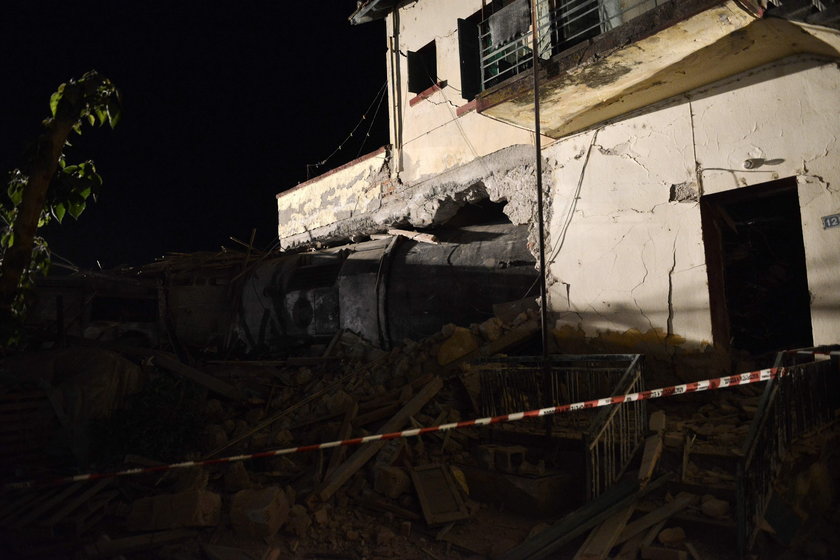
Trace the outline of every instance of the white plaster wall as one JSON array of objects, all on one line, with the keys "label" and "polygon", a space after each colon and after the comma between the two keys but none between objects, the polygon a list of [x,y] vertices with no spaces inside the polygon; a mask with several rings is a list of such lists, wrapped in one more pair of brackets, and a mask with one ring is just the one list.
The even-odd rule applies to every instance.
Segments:
[{"label": "white plaster wall", "polygon": [[278,235],[282,248],[316,238],[319,230],[326,229],[333,224],[374,210],[379,207],[381,196],[381,182],[373,180],[387,163],[387,150],[382,150],[378,154],[321,176],[277,195],[278,219]]},{"label": "white plaster wall", "polygon": [[[461,96],[460,60],[457,27],[457,18],[466,18],[481,9],[481,0],[425,0],[407,4],[399,9],[400,93],[399,113],[402,117],[401,139],[393,138],[395,113],[393,106],[390,113],[392,137],[391,144],[402,148],[400,177],[403,183],[412,184],[514,144],[533,144],[533,134],[526,130],[494,120],[473,111],[458,117],[455,111],[469,102]],[[410,102],[417,94],[407,90],[408,66],[405,52],[418,50],[432,40],[436,40],[437,62],[437,78],[448,83],[445,87],[412,106]],[[393,23],[389,16],[387,26],[390,44]],[[389,61],[389,80],[392,75]],[[392,94],[389,102],[395,103]]]},{"label": "white plaster wall", "polygon": [[552,217],[549,227],[548,267],[555,282],[550,289],[550,303],[561,324],[580,326],[590,338],[601,332],[656,331],[673,334],[698,342],[711,341],[707,290],[696,288],[705,286],[706,274],[698,203],[668,202],[671,185],[692,182],[694,177],[690,121],[687,105],[674,104],[660,108],[656,113],[623,121],[563,140],[544,152],[554,168],[552,179]]},{"label": "white plaster wall", "polygon": [[[563,139],[543,152],[552,166],[548,261],[552,282],[548,302],[558,318],[558,324],[582,328],[588,337],[599,333],[655,330],[685,338],[687,347],[702,347],[712,340],[707,279],[698,202],[669,202],[670,185],[686,184],[704,195],[792,176],[797,177],[812,306],[813,342],[820,344],[840,341],[840,229],[822,230],[821,216],[840,212],[840,155],[836,139],[840,129],[840,69],[835,65],[804,56],[790,58],[693,92],[590,131]],[[747,157],[775,161],[756,170],[743,169]]]}]

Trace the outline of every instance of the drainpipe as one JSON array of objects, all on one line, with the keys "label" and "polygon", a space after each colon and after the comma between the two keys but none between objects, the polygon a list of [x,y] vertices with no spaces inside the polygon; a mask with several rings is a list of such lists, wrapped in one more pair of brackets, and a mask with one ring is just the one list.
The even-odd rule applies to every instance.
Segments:
[{"label": "drainpipe", "polygon": [[545,241],[543,199],[541,143],[540,108],[539,85],[538,67],[540,59],[538,55],[538,31],[537,0],[531,0],[532,50],[532,64],[534,95],[535,145],[537,200],[537,209],[539,260],[540,273],[539,277],[542,345],[543,358],[548,357],[548,317],[546,279],[547,273],[545,259]]},{"label": "drainpipe", "polygon": [[390,85],[389,92],[391,107],[391,135],[392,153],[391,157],[392,163],[391,175],[392,179],[398,179],[402,168],[402,120],[401,71],[399,48],[399,8],[395,8],[390,14],[391,26],[391,33],[388,37],[388,48],[390,67],[389,81]]}]

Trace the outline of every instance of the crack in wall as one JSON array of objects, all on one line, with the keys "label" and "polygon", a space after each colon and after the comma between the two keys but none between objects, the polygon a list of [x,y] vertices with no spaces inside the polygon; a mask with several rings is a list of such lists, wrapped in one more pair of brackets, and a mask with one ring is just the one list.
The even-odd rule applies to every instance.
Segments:
[{"label": "crack in wall", "polygon": [[641,263],[645,271],[642,278],[630,291],[630,295],[633,299],[633,301],[640,313],[648,323],[651,329],[654,329],[654,325],[639,303],[634,293],[636,289],[637,289],[644,284],[649,273],[649,270],[645,262],[645,251],[650,243],[654,243],[652,237],[648,234],[649,239],[643,245],[641,251]]},{"label": "crack in wall", "polygon": [[668,309],[668,315],[666,325],[666,339],[671,337],[674,335],[673,322],[674,316],[673,293],[673,276],[676,266],[677,253],[676,248],[676,244],[679,233],[679,228],[674,236],[672,251],[672,265],[668,272],[668,293],[667,297]]}]

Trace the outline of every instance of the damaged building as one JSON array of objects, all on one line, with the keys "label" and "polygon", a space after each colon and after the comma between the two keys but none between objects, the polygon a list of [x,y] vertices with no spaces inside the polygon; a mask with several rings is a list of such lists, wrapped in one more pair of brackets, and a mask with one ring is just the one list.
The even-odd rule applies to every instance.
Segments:
[{"label": "damaged building", "polygon": [[[675,363],[683,375],[697,379],[719,371],[740,355],[835,342],[840,332],[840,293],[834,268],[840,257],[839,228],[832,227],[840,208],[838,184],[838,34],[835,4],[791,5],[714,1],[569,3],[539,1],[539,91],[548,286],[547,304],[559,350],[639,348]],[[527,249],[536,256],[534,124],[534,90],[528,1],[458,2],[427,0],[414,2],[364,1],[350,19],[355,25],[384,20],[391,144],[277,195],[280,243],[286,249],[332,243],[398,228],[436,232],[470,206],[496,207],[513,227],[528,227]]]},{"label": "damaged building", "polygon": [[12,557],[250,559],[664,559],[827,558],[840,544],[840,280],[834,269],[840,259],[840,13],[836,2],[769,3],[746,0],[362,0],[349,18],[353,25],[384,25],[390,144],[276,195],[279,249],[263,252],[232,237],[242,250],[172,255],[146,266],[43,280],[29,324],[38,328],[40,352],[14,354],[0,362],[0,544]]}]

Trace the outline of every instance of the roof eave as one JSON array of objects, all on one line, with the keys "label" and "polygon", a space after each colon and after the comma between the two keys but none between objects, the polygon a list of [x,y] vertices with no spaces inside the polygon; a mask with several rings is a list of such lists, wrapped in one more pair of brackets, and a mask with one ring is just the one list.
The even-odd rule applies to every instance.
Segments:
[{"label": "roof eave", "polygon": [[368,0],[358,6],[355,12],[349,16],[349,20],[352,25],[357,25],[379,20],[385,18],[397,3],[397,0]]}]

